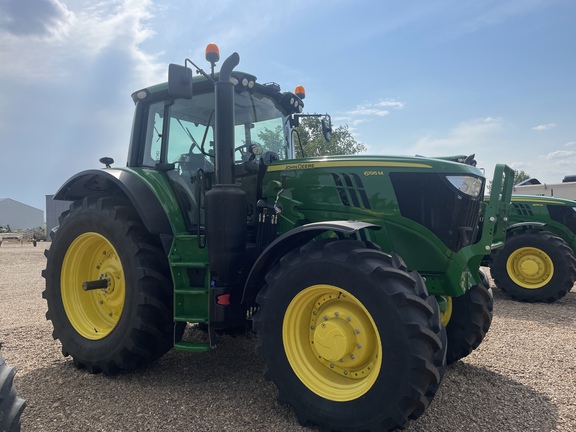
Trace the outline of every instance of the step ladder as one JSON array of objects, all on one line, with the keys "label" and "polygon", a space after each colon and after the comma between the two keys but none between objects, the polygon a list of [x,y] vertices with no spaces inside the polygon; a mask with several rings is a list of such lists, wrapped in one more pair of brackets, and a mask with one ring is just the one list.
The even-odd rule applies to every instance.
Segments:
[{"label": "step ladder", "polygon": [[201,352],[210,350],[215,344],[216,339],[214,331],[210,329],[209,323],[210,305],[210,294],[209,290],[210,284],[209,258],[207,249],[198,247],[197,235],[176,235],[170,254],[170,264],[174,285],[174,322],[184,322],[205,324],[209,326],[209,342],[178,341],[174,340],[174,348],[181,351],[192,352]]}]

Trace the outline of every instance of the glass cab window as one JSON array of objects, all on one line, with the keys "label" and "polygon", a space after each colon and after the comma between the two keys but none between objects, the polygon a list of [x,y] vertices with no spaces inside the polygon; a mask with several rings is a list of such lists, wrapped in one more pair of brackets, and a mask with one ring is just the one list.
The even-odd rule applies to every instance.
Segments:
[{"label": "glass cab window", "polygon": [[[156,102],[148,106],[148,113],[142,165],[151,168],[158,168],[161,164],[169,169],[165,171],[174,188],[188,221],[190,229],[203,223],[202,206],[198,204],[204,190],[209,187],[214,169],[215,102],[214,93],[194,94],[193,99],[180,99]],[[240,165],[248,160],[261,157],[260,153],[254,155],[249,152],[251,144],[262,147],[262,154],[269,152],[275,153],[277,159],[291,158],[291,133],[288,119],[272,97],[252,91],[244,90],[235,94],[235,141],[234,146],[235,164]],[[245,172],[238,181],[248,185]],[[205,179],[200,182],[198,177],[202,170]],[[246,193],[255,197],[256,190],[251,190]]]},{"label": "glass cab window", "polygon": [[[178,169],[186,169],[201,168],[207,171],[213,170],[214,156],[214,130],[215,118],[213,93],[198,94],[189,100],[178,99],[168,108],[169,122],[164,123],[165,101],[152,104],[149,109],[147,134],[143,160],[143,166],[155,167],[157,163],[174,163]],[[279,159],[286,159],[290,157],[290,128],[286,118],[272,99],[266,96],[255,94],[247,91],[235,94],[235,159],[238,163],[247,160],[249,145],[260,145],[264,152],[269,151],[276,153]]]}]

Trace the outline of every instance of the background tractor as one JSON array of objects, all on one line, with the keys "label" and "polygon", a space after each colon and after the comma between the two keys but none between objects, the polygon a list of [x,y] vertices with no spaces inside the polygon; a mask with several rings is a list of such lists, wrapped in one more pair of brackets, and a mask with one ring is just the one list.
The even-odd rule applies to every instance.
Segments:
[{"label": "background tractor", "polygon": [[[492,252],[483,259],[482,265],[489,267],[496,286],[515,300],[529,302],[553,302],[565,296],[573,288],[576,277],[576,201],[554,197],[556,190],[568,195],[574,188],[574,176],[567,176],[561,185],[541,185],[537,179],[526,180],[513,188],[512,205],[508,223],[505,247]],[[443,157],[443,159],[476,166],[475,154]],[[535,195],[515,195],[520,192],[535,193]]]},{"label": "background tractor", "polygon": [[[259,334],[256,350],[266,361],[266,378],[276,383],[280,400],[294,406],[300,423],[316,424],[326,430],[392,430],[423,414],[440,385],[446,362],[456,361],[478,346],[490,325],[492,300],[478,275],[482,256],[503,244],[513,176],[510,167],[497,165],[490,200],[483,202],[485,178],[476,167],[437,159],[384,156],[351,156],[295,158],[292,132],[303,109],[303,93],[282,92],[277,83],[260,84],[252,74],[234,71],[240,57],[235,52],[223,62],[219,74],[213,71],[219,56],[216,46],[208,45],[206,56],[212,67],[208,74],[187,59],[184,66],[170,65],[168,82],[139,90],[132,95],[136,108],[126,167],[112,168],[113,159],[101,158],[107,168],[82,171],[66,181],[53,198],[73,202],[61,216],[47,256],[45,297],[55,336],[77,367],[108,374],[133,369],[157,359],[172,348],[198,353],[215,347],[218,333],[240,328],[251,322]],[[206,339],[193,339],[185,329],[187,324],[206,330]],[[200,72],[193,78],[188,62]]]},{"label": "background tractor", "polygon": [[515,300],[530,302],[553,302],[563,297],[573,288],[576,277],[576,202],[558,198],[534,196],[523,196],[513,195],[512,200],[513,208],[511,212],[505,247],[491,254],[488,262],[495,285]]}]

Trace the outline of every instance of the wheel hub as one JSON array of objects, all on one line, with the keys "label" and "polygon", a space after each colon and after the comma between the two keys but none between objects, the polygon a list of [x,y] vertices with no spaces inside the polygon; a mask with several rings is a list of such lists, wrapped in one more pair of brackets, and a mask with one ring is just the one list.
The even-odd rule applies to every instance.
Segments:
[{"label": "wheel hub", "polygon": [[325,322],[315,328],[313,338],[315,347],[319,354],[325,359],[333,362],[342,359],[353,351],[355,344],[355,337],[354,330],[347,321],[339,318],[335,318]]},{"label": "wheel hub", "polygon": [[[98,233],[88,232],[77,237],[70,245],[63,261],[61,276],[61,295],[66,314],[71,324],[80,335],[88,339],[97,340],[104,338],[112,332],[118,323],[124,306],[125,298],[125,281],[123,268],[118,253],[108,239]],[[102,280],[107,280],[106,288],[90,289],[86,291],[83,287],[83,283],[94,284]]]},{"label": "wheel hub", "polygon": [[382,364],[382,344],[375,324],[368,311],[359,300],[346,291],[331,285],[315,285],[301,291],[292,301],[286,311],[283,324],[283,336],[285,352],[293,370],[306,386],[317,394],[330,400],[345,401],[358,398],[372,386],[377,378]]},{"label": "wheel hub", "polygon": [[554,274],[554,265],[549,255],[540,249],[532,247],[524,247],[516,250],[511,254],[506,265],[508,274],[514,283],[522,287],[529,289],[537,289],[542,287],[548,283],[552,278]]},{"label": "wheel hub", "polygon": [[539,266],[534,260],[530,259],[524,259],[520,264],[520,269],[522,273],[528,276],[532,276],[536,275],[539,271]]}]

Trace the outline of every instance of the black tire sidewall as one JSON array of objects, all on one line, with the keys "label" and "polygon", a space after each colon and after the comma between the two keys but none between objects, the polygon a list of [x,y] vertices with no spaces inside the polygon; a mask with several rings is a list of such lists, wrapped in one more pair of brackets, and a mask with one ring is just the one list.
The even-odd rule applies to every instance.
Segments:
[{"label": "black tire sidewall", "polygon": [[447,363],[450,364],[465,357],[478,347],[484,339],[491,325],[492,320],[493,300],[491,289],[482,284],[479,284],[472,287],[464,295],[452,298],[452,314],[446,329],[447,331],[448,346],[447,353]]},{"label": "black tire sidewall", "polygon": [[20,431],[21,427],[20,418],[22,413],[25,408],[26,404],[24,400],[17,396],[16,390],[13,384],[13,378],[15,374],[14,368],[6,364],[3,357],[0,354],[0,431],[13,432]]},{"label": "black tire sidewall", "polygon": [[[573,254],[570,248],[562,239],[547,231],[518,231],[508,238],[503,249],[496,252],[491,267],[492,275],[498,287],[513,297],[529,301],[547,301],[561,297],[562,289],[569,291],[574,281],[574,265]],[[524,247],[528,247],[538,249],[546,253],[553,263],[554,271],[552,278],[543,286],[539,288],[527,288],[519,285],[513,281],[508,272],[507,265],[511,255],[517,250]]]},{"label": "black tire sidewall", "polygon": [[[282,394],[286,395],[296,410],[314,411],[320,423],[324,421],[347,428],[361,429],[362,418],[374,418],[376,412],[383,419],[396,416],[396,407],[402,403],[403,392],[399,390],[411,382],[410,368],[406,366],[414,363],[412,352],[420,348],[427,349],[426,344],[421,347],[414,346],[414,340],[408,333],[401,310],[382,289],[373,289],[375,282],[375,276],[358,272],[354,265],[344,262],[339,266],[334,266],[334,262],[314,261],[299,265],[298,271],[284,272],[281,278],[277,280],[265,303],[268,308],[263,317],[267,324],[259,331],[271,346],[270,350],[276,353],[277,368],[290,376],[276,382]],[[368,311],[379,331],[383,356],[379,374],[373,386],[362,396],[354,400],[343,402],[329,401],[316,394],[303,384],[293,371],[285,353],[282,335],[283,314],[294,297],[305,288],[318,284],[326,284],[341,288],[353,295]],[[394,277],[388,277],[386,283],[388,292],[406,292],[415,283],[406,272]],[[425,307],[420,309],[410,318],[413,324],[427,327],[433,316],[433,311]],[[355,413],[355,419],[352,423],[349,415],[351,411]],[[426,385],[421,391],[426,393]],[[427,355],[434,356],[434,352]]]},{"label": "black tire sidewall", "polygon": [[[112,215],[89,207],[71,213],[64,224],[59,228],[50,248],[50,252],[47,267],[48,274],[46,296],[55,331],[63,346],[68,353],[82,362],[93,363],[102,362],[114,357],[118,351],[126,346],[137,310],[138,300],[138,292],[130,287],[135,287],[137,276],[135,272],[134,252],[131,248],[132,243],[126,236],[127,227],[120,221],[114,219]],[[62,300],[61,290],[59,284],[62,268],[61,264],[72,242],[79,236],[88,232],[98,233],[106,238],[114,247],[120,258],[125,278],[125,300],[121,316],[115,328],[104,338],[97,340],[86,339],[75,330],[68,318]]]}]

